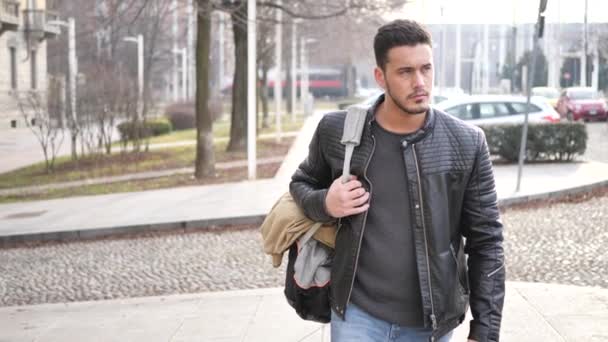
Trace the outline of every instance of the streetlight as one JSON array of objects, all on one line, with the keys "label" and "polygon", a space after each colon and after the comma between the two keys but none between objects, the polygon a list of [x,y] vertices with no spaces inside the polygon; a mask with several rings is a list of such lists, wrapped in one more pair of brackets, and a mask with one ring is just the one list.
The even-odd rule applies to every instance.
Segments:
[{"label": "streetlight", "polygon": [[[77,66],[77,62],[75,40],[75,22],[74,18],[69,18],[67,21],[55,20],[47,22],[48,25],[53,25],[67,27],[68,29],[68,61],[69,65],[68,69],[68,78],[70,85],[70,103],[72,120],[74,125],[76,122],[76,84]],[[65,128],[65,117],[62,121],[63,128]]]},{"label": "streetlight", "polygon": [[137,114],[139,120],[143,117],[143,98],[144,70],[144,57],[143,59],[144,46],[143,35],[140,34],[136,36],[124,37],[124,41],[129,42],[136,43],[138,51],[138,107]]},{"label": "streetlight", "polygon": [[[59,20],[55,20],[47,22],[48,25],[53,25],[67,27],[68,29],[68,62],[69,66],[68,74],[68,78],[70,85],[70,97],[71,119],[71,149],[72,157],[76,159],[77,151],[77,139],[78,133],[77,126],[78,128],[76,110],[76,76],[78,72],[78,68],[76,52],[75,25],[75,21],[74,18],[68,18],[67,22]],[[65,128],[65,113],[63,113],[62,128]]]},{"label": "streetlight", "polygon": [[[186,101],[188,97],[187,94],[187,68],[188,63],[187,50],[186,48],[182,48],[180,49],[175,49],[174,48],[173,53],[177,55],[181,55],[182,81],[181,79],[182,95],[182,101]],[[177,88],[177,83],[173,86]]]}]

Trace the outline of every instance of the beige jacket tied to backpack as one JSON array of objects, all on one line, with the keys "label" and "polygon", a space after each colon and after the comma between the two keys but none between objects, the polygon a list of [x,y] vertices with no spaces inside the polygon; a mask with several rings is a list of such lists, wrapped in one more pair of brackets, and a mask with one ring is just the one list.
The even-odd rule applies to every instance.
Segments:
[{"label": "beige jacket tied to backpack", "polygon": [[[305,216],[303,212],[294,201],[289,192],[287,192],[277,201],[260,227],[263,239],[263,248],[265,253],[271,255],[272,259],[272,263],[275,268],[281,265],[283,254],[295,241],[313,227],[316,223]],[[321,226],[312,237],[316,240],[331,248],[335,247],[336,227],[334,223],[329,223]]]}]

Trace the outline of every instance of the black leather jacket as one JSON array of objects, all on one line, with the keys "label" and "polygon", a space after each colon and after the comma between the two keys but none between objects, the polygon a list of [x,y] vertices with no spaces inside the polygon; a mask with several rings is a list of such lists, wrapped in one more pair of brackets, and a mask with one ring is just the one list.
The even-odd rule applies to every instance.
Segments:
[{"label": "black leather jacket", "polygon": [[[480,342],[498,341],[505,291],[505,278],[502,225],[500,221],[492,167],[485,137],[480,129],[432,108],[427,114],[423,127],[409,138],[404,153],[415,243],[415,252],[422,298],[425,326],[433,329],[432,341],[452,330],[463,321],[469,304],[473,315],[469,337]],[[345,111],[324,115],[310,144],[309,155],[292,177],[290,192],[307,216],[315,221],[326,222],[334,220],[325,210],[325,198],[331,182],[342,174],[344,147],[340,142],[342,135]],[[331,277],[331,306],[342,318],[351,295],[367,213],[339,219]],[[375,124],[375,110],[382,98],[368,111],[366,124],[360,144],[355,150],[351,164],[351,173],[357,176],[367,190],[373,194],[373,186],[366,177],[366,171],[376,146],[370,127]]]}]

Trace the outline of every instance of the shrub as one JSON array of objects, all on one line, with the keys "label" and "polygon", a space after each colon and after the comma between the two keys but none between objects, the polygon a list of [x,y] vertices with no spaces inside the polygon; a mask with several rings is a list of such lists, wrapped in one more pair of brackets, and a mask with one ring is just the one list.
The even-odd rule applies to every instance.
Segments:
[{"label": "shrub", "polygon": [[[585,124],[577,123],[564,122],[555,124],[548,123],[536,124],[530,124],[528,130],[528,137],[525,157],[527,161],[571,161],[575,156],[584,154],[588,137]],[[521,143],[522,125],[506,125],[490,125],[482,126],[488,142],[489,149],[491,154],[499,156],[509,162],[513,162],[518,160]]]},{"label": "shrub", "polygon": [[[165,111],[165,115],[169,120],[175,130],[182,130],[191,129],[196,127],[195,112],[195,102],[182,102],[172,104],[166,107]],[[222,102],[219,97],[209,98],[208,108],[214,122],[215,121],[222,116]]]},{"label": "shrub", "polygon": [[141,123],[137,123],[129,121],[121,123],[117,126],[120,136],[120,141],[127,141],[134,140],[136,136],[136,129],[139,129],[138,135],[140,139],[146,138],[152,136],[157,136],[170,133],[172,131],[172,127],[171,123],[168,119],[164,118],[158,118],[150,121],[146,121],[145,126]]},{"label": "shrub", "polygon": [[195,127],[195,118],[194,103],[176,103],[170,105],[166,107],[165,111],[165,115],[169,120],[173,126],[174,130],[182,130],[191,129]]},{"label": "shrub", "polygon": [[159,118],[149,121],[146,122],[146,126],[150,132],[151,136],[157,136],[166,134],[170,133],[173,129],[171,122],[166,118],[162,117],[164,118]]}]

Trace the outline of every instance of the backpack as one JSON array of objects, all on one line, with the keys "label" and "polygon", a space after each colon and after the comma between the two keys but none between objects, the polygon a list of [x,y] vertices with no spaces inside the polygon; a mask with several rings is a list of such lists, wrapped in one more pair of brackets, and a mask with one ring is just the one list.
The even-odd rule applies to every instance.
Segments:
[{"label": "backpack", "polygon": [[[321,223],[313,223],[305,234],[292,243],[289,248],[284,294],[288,302],[302,319],[323,323],[327,323],[331,321],[330,288],[331,284],[330,277],[334,250],[326,244],[318,241],[312,237],[322,225]],[[344,159],[342,181],[346,182],[350,177],[350,163],[354,149],[360,142],[368,108],[351,106],[347,110],[341,143],[345,145],[345,154]]]}]

